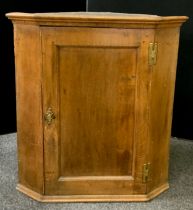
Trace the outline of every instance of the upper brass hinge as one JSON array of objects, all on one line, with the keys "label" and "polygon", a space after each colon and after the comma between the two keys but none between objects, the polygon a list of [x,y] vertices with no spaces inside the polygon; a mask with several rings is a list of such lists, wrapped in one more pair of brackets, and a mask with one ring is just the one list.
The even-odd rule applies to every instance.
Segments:
[{"label": "upper brass hinge", "polygon": [[147,183],[149,181],[150,171],[151,164],[149,163],[147,163],[143,165],[143,183]]},{"label": "upper brass hinge", "polygon": [[148,61],[149,59],[149,65],[155,65],[157,61],[157,55],[158,47],[158,43],[149,43],[149,50],[148,54],[149,58]]}]

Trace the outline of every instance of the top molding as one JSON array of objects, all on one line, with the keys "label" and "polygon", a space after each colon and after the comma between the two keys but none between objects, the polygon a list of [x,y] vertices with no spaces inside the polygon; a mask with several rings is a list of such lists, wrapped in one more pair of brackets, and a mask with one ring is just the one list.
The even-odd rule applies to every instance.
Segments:
[{"label": "top molding", "polygon": [[104,12],[68,12],[46,13],[28,13],[12,12],[5,15],[15,23],[29,24],[33,24],[41,26],[76,26],[108,27],[131,28],[151,28],[168,27],[172,27],[179,26],[189,18],[186,16],[168,16],[164,17],[155,15],[137,14],[116,13]]}]

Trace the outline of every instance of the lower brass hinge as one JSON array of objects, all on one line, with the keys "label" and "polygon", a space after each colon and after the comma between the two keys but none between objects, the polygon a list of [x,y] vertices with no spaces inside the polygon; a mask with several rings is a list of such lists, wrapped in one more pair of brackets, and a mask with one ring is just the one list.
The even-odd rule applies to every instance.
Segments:
[{"label": "lower brass hinge", "polygon": [[143,165],[143,179],[142,177],[143,181],[142,179],[143,183],[147,183],[149,181],[150,171],[151,164],[149,163],[147,163]]},{"label": "lower brass hinge", "polygon": [[148,51],[149,56],[148,54],[149,57],[148,62],[149,60],[149,65],[155,65],[157,61],[157,55],[158,47],[158,43],[149,43],[149,53]]}]

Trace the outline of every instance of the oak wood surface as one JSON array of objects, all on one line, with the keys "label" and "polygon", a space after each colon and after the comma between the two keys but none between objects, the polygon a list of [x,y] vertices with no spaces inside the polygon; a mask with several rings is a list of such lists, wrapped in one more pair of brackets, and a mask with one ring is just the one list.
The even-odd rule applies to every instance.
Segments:
[{"label": "oak wood surface", "polygon": [[22,185],[18,184],[17,186],[17,190],[34,199],[41,202],[48,202],[53,203],[58,202],[69,202],[67,203],[76,202],[140,202],[149,201],[151,200],[165,191],[168,190],[169,186],[168,183],[164,184],[165,185],[160,186],[154,190],[147,194],[131,195],[76,195],[66,196],[62,195],[56,196],[57,195],[51,196],[47,195],[43,195],[29,189]]},{"label": "oak wood surface", "polygon": [[135,84],[136,56],[136,49],[109,47],[62,47],[58,49],[59,63],[58,69],[59,71],[59,90],[60,94],[59,99],[60,119],[60,136],[61,146],[60,150],[61,156],[60,176],[131,176],[132,170],[133,153],[134,115]]},{"label": "oak wood surface", "polygon": [[28,26],[14,25],[14,39],[16,66],[16,84],[17,106],[17,124],[18,160],[19,182],[20,183],[40,193],[43,193],[44,186],[43,179],[43,133],[42,106],[41,83],[41,68],[42,64],[41,55],[41,43],[39,35],[39,28],[36,26]]},{"label": "oak wood surface", "polygon": [[[19,166],[19,190],[40,201],[134,201],[147,200],[157,195],[168,188],[168,168],[169,146],[176,67],[180,26],[188,18],[184,16],[164,17],[148,15],[136,15],[105,13],[54,13],[38,14],[10,13],[6,15],[14,22],[17,95],[18,154]],[[148,55],[149,43],[158,42],[157,63],[151,66],[148,62]],[[147,182],[143,181],[143,167],[145,163],[150,163],[150,172]],[[48,125],[44,118],[50,107],[56,117]]]},{"label": "oak wood surface", "polygon": [[169,16],[163,17],[155,15],[133,14],[113,13],[109,13],[97,12],[99,13],[91,12],[70,12],[48,13],[22,13],[14,12],[12,13],[7,13],[6,16],[14,21],[19,22],[22,24],[31,24],[53,26],[53,25],[58,26],[76,26],[99,27],[107,27],[130,28],[151,28],[166,27],[179,26],[189,18],[185,16]]},{"label": "oak wood surface", "polygon": [[171,28],[169,29],[157,29],[155,33],[155,40],[158,44],[159,54],[158,52],[157,63],[158,64],[153,67],[151,75],[151,93],[149,106],[150,114],[150,124],[149,128],[150,132],[150,149],[149,147],[150,160],[148,160],[152,163],[151,176],[151,181],[148,185],[149,191],[153,190],[157,186],[161,185],[168,181],[169,154],[169,148],[171,133],[172,113],[173,107],[173,103],[175,84],[176,71],[177,59],[177,54],[179,42],[179,28]]},{"label": "oak wood surface", "polygon": [[[147,125],[143,120],[148,117],[147,106],[147,89],[145,88],[148,82],[149,68],[147,59],[143,59],[148,56],[146,48],[148,45],[149,41],[153,39],[153,31],[149,30],[145,32],[143,37],[140,30],[97,29],[57,28],[42,27],[43,47],[43,66],[44,114],[50,105],[56,114],[56,119],[51,126],[45,125],[44,133],[45,147],[45,175],[46,179],[45,192],[48,194],[58,193],[59,194],[90,194],[94,193],[101,194],[122,194],[135,192],[140,193],[147,191],[145,185],[141,183],[142,171],[142,166],[145,161],[145,154],[147,142]],[[140,143],[136,144],[136,139],[140,139]],[[136,100],[145,102],[140,104]],[[136,110],[140,110],[136,117]]]}]

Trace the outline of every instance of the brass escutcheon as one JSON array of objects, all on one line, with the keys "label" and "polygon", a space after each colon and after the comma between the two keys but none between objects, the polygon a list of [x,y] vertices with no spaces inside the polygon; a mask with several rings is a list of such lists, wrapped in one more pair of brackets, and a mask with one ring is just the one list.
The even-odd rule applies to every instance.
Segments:
[{"label": "brass escutcheon", "polygon": [[51,121],[56,118],[54,112],[53,114],[52,108],[49,107],[47,111],[44,116],[44,118],[47,124],[49,125],[53,122]]}]

